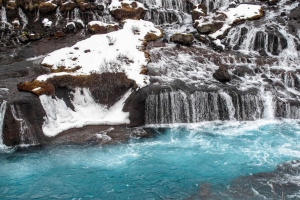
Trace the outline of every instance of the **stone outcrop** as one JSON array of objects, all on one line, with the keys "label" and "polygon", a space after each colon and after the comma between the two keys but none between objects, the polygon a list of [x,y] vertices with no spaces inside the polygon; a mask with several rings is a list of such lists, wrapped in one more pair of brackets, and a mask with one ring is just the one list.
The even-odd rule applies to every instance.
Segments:
[{"label": "stone outcrop", "polygon": [[39,10],[40,12],[45,14],[50,13],[56,10],[57,6],[58,5],[51,3],[53,2],[41,2],[39,5]]},{"label": "stone outcrop", "polygon": [[192,20],[194,23],[196,19],[197,20],[201,17],[206,16],[207,12],[207,7],[203,4],[199,4],[196,6],[194,6],[192,12],[191,10]]},{"label": "stone outcrop", "polygon": [[191,34],[178,33],[173,35],[172,35],[170,39],[170,41],[181,44],[186,45],[192,45],[194,40],[194,36]]},{"label": "stone outcrop", "polygon": [[94,34],[105,34],[110,32],[117,31],[119,29],[117,24],[108,24],[100,22],[90,22],[87,26],[87,27],[89,31],[90,32]]},{"label": "stone outcrop", "polygon": [[145,14],[146,14],[146,10],[142,7],[138,7],[138,3],[134,1],[130,4],[125,3],[121,3],[121,8],[111,9],[110,11],[113,16],[119,21],[123,21],[127,19],[133,19],[138,20],[144,18]]}]

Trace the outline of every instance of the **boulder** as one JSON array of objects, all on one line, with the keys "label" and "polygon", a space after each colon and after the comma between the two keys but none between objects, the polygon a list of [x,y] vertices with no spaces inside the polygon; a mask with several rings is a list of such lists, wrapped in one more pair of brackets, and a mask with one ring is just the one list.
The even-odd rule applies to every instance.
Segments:
[{"label": "boulder", "polygon": [[66,31],[69,32],[73,32],[75,30],[76,26],[74,22],[71,22],[67,24],[66,27]]},{"label": "boulder", "polygon": [[218,70],[217,70],[213,73],[213,77],[217,80],[223,83],[231,81],[231,76],[225,66],[220,66]]},{"label": "boulder", "polygon": [[123,21],[127,19],[133,19],[138,20],[143,19],[146,13],[146,10],[141,3],[139,3],[134,1],[129,4],[127,3],[121,3],[121,7],[115,8],[110,7],[110,11],[114,18],[118,20],[119,21]]},{"label": "boulder", "polygon": [[207,14],[207,7],[203,4],[199,4],[196,6],[194,6],[193,10],[191,12],[193,22],[203,16],[206,16]]},{"label": "boulder", "polygon": [[215,22],[210,24],[205,24],[197,26],[197,28],[196,28],[199,33],[202,34],[208,34],[213,33],[220,29],[221,29],[224,24],[225,23],[219,22]]},{"label": "boulder", "polygon": [[53,2],[41,2],[39,5],[39,11],[44,14],[50,13],[56,10],[57,6],[58,5],[51,3]]},{"label": "boulder", "polygon": [[7,10],[15,10],[17,8],[17,4],[16,1],[8,1],[6,7]]},{"label": "boulder", "polygon": [[27,36],[28,40],[33,41],[35,41],[41,39],[41,35],[38,33],[29,33],[25,36]]},{"label": "boulder", "polygon": [[109,32],[117,31],[118,30],[118,26],[115,24],[108,24],[101,22],[95,21],[90,22],[87,26],[88,30],[88,31],[94,34],[105,34]]},{"label": "boulder", "polygon": [[192,45],[194,40],[194,36],[191,34],[179,33],[175,33],[177,34],[172,35],[170,39],[173,42],[186,45]]},{"label": "boulder", "polygon": [[54,37],[57,38],[65,37],[65,33],[62,31],[57,31],[56,33],[55,31]]},{"label": "boulder", "polygon": [[61,12],[70,11],[72,11],[75,7],[76,9],[76,3],[71,1],[66,1],[68,2],[61,3],[61,9],[60,7]]},{"label": "boulder", "polygon": [[18,37],[18,40],[23,43],[25,43],[29,41],[27,37],[25,36],[27,35],[22,35]]}]

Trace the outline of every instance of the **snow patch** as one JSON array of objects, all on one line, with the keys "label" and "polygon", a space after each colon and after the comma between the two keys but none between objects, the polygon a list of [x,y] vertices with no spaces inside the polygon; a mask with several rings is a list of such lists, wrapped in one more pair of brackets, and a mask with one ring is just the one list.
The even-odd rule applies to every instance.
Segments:
[{"label": "snow patch", "polygon": [[108,8],[109,8],[110,11],[122,8],[122,4],[128,4],[131,8],[131,3],[135,2],[137,4],[137,8],[144,8],[142,9],[147,10],[142,3],[141,3],[134,1],[130,1],[126,0],[121,2],[118,0],[112,0],[112,1]]},{"label": "snow patch", "polygon": [[[146,75],[140,74],[142,67],[147,65],[148,61],[145,57],[145,53],[140,50],[143,45],[144,38],[147,33],[150,32],[160,37],[161,33],[160,30],[154,27],[154,24],[150,22],[141,20],[126,20],[123,29],[113,32],[107,34],[95,35],[85,40],[79,42],[73,46],[64,48],[53,52],[46,56],[41,63],[50,66],[55,70],[59,66],[65,66],[67,70],[79,66],[82,68],[74,72],[68,74],[75,76],[84,74],[89,75],[91,71],[102,73],[105,72],[124,72],[128,78],[136,81],[137,85],[141,88],[149,84],[149,77]],[[45,80],[53,76],[53,74],[48,75],[44,75],[37,80]],[[139,34],[134,34],[131,27],[136,27],[140,30]],[[110,45],[109,38],[115,40],[114,45]],[[54,74],[57,75],[65,75],[66,73],[61,74]]]}]

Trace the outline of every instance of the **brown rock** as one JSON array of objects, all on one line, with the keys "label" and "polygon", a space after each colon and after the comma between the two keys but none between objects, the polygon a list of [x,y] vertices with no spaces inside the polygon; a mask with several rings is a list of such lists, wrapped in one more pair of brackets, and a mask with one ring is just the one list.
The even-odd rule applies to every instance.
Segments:
[{"label": "brown rock", "polygon": [[61,12],[68,11],[72,11],[75,7],[76,9],[76,3],[71,1],[67,1],[69,2],[61,3]]},{"label": "brown rock", "polygon": [[50,83],[49,83],[42,81],[35,80],[31,82],[24,82],[17,84],[18,90],[23,91],[31,92],[32,93],[39,96],[40,95],[46,94],[47,95],[53,95],[55,93],[55,89],[53,85]]},{"label": "brown rock", "polygon": [[173,35],[172,35],[170,39],[173,42],[186,45],[192,45],[194,40],[194,36],[191,34],[177,33]]},{"label": "brown rock", "polygon": [[41,37],[39,33],[30,33],[26,35],[29,40],[31,41],[35,41],[41,39]]},{"label": "brown rock", "polygon": [[14,1],[8,1],[6,7],[7,10],[15,10],[17,7],[17,3]]},{"label": "brown rock", "polygon": [[40,12],[45,14],[55,11],[57,7],[58,6],[54,4],[49,2],[41,2],[39,5],[39,10]]},{"label": "brown rock", "polygon": [[[195,5],[191,13],[193,22],[195,22],[196,19],[197,21],[200,17],[208,15],[207,14],[207,7],[203,4],[198,4],[196,7]],[[197,11],[196,9],[199,9],[203,11],[201,12]]]},{"label": "brown rock", "polygon": [[65,33],[62,31],[57,31],[54,35],[55,38],[65,37]]},{"label": "brown rock", "polygon": [[137,3],[135,2],[130,3],[132,4],[122,3],[122,8],[114,9],[116,10],[111,10],[111,14],[119,21],[123,21],[127,19],[133,19],[138,20],[144,18],[146,12],[147,11],[140,7],[137,7]]},{"label": "brown rock", "polygon": [[91,7],[89,3],[86,3],[82,2],[77,4],[80,10],[80,11],[84,12],[90,9]]},{"label": "brown rock", "polygon": [[105,34],[111,32],[116,31],[118,30],[118,26],[114,24],[106,24],[102,23],[104,24],[98,23],[89,23],[87,27],[90,32],[94,34]]}]

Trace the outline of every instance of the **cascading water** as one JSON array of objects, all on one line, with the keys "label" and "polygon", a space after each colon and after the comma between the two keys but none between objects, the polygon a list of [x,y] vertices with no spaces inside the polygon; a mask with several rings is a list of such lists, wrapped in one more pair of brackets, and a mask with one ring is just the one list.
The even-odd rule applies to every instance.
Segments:
[{"label": "cascading water", "polygon": [[0,110],[0,146],[3,146],[3,140],[2,136],[3,132],[3,127],[4,119],[6,111],[7,103],[8,102],[4,101],[1,103]]},{"label": "cascading water", "polygon": [[12,26],[9,22],[8,24],[6,13],[6,9],[3,5],[1,11],[0,9],[1,23],[1,28],[5,28],[6,24],[7,25],[10,27],[12,27]]},{"label": "cascading water", "polygon": [[251,120],[260,119],[264,116],[271,118],[269,110],[270,108],[264,105],[263,99],[259,92],[255,94],[248,93],[244,94],[238,94],[237,92],[229,91],[211,92],[197,91],[192,94],[187,94],[181,91],[174,92],[162,92],[157,95],[148,95],[146,102],[146,124],[159,124],[182,123],[194,123],[203,121],[222,120]]},{"label": "cascading water", "polygon": [[36,13],[36,17],[34,21],[35,22],[37,22],[38,21],[40,16],[40,13],[39,8]]},{"label": "cascading water", "polygon": [[18,13],[21,19],[23,24],[22,29],[23,30],[26,26],[28,23],[28,21],[27,17],[21,8],[18,8]]},{"label": "cascading water", "polygon": [[59,6],[56,10],[56,15],[55,13],[56,19],[55,26],[57,26],[58,25],[60,20],[64,18],[63,17],[60,11],[60,7]]},{"label": "cascading water", "polygon": [[23,116],[22,112],[19,105],[15,105],[13,104],[9,106],[11,107],[10,108],[13,116],[16,121],[19,122],[20,130],[20,134],[19,132],[20,138],[20,145],[35,145],[37,140],[34,135],[32,129],[31,125],[27,122]]}]

